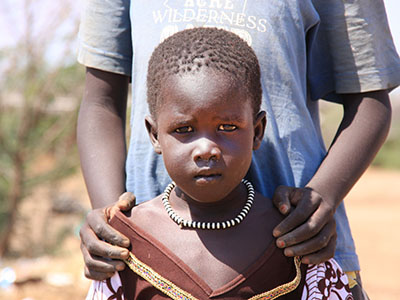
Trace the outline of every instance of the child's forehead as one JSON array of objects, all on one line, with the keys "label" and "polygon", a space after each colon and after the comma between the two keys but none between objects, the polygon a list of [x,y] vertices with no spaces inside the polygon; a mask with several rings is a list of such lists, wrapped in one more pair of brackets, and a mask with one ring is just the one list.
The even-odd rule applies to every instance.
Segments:
[{"label": "child's forehead", "polygon": [[183,74],[172,75],[164,81],[161,87],[161,91],[158,103],[157,116],[166,111],[174,110],[178,114],[179,112],[186,113],[191,113],[198,114],[198,112],[213,114],[214,110],[218,110],[220,115],[225,114],[224,110],[231,113],[237,106],[244,110],[246,106],[252,110],[251,98],[244,88],[242,82],[233,77],[228,74],[219,72],[202,71],[194,74]]},{"label": "child's forehead", "polygon": [[175,91],[180,90],[187,92],[188,90],[192,90],[198,93],[206,93],[213,89],[221,89],[232,90],[240,88],[243,89],[243,82],[237,78],[234,74],[224,71],[217,71],[210,68],[204,68],[199,71],[180,74],[170,74],[162,81],[161,86],[161,95],[163,95],[163,92],[168,91],[174,88]]}]

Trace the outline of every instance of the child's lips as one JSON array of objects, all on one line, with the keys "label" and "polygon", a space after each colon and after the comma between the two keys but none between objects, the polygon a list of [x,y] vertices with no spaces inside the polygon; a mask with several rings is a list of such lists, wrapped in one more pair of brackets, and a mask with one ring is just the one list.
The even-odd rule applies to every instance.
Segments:
[{"label": "child's lips", "polygon": [[200,173],[195,176],[194,175],[195,180],[199,183],[208,183],[212,182],[221,178],[221,173],[213,172],[200,172]]}]

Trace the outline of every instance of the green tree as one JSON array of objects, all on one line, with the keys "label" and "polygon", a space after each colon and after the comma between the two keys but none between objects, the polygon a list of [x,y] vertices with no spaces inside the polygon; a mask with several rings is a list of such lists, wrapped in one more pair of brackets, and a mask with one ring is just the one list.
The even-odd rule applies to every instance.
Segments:
[{"label": "green tree", "polygon": [[[38,31],[35,27],[37,23],[35,7],[47,1],[19,1],[22,6],[20,13],[26,25],[14,45],[0,49],[0,185],[0,256],[7,254],[10,239],[16,219],[19,205],[32,190],[40,184],[56,181],[72,173],[78,164],[75,146],[75,122],[77,106],[83,91],[84,74],[83,69],[76,64],[67,64],[74,61],[71,46],[76,36],[77,18],[71,18],[67,0],[57,12],[53,12],[48,24]],[[58,44],[57,56],[59,61],[49,59],[56,40]],[[60,33],[60,29],[65,28],[66,23],[72,29],[67,33]],[[50,160],[51,164],[41,165],[44,159]],[[4,15],[13,12],[2,10]]]}]

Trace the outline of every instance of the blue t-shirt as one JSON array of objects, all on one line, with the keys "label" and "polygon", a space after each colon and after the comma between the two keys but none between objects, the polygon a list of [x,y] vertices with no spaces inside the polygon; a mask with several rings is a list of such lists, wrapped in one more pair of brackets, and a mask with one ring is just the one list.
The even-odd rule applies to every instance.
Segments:
[{"label": "blue t-shirt", "polygon": [[[161,193],[170,180],[163,164],[162,157],[153,152],[144,123],[144,117],[148,112],[146,93],[147,64],[153,50],[162,40],[180,30],[201,26],[219,27],[236,33],[251,45],[258,57],[262,76],[261,80],[263,92],[262,108],[267,112],[267,128],[261,148],[254,152],[253,161],[248,176],[258,191],[270,198],[278,185],[301,187],[306,185],[318,168],[326,153],[320,130],[317,98],[325,98],[335,101],[340,101],[339,93],[353,93],[392,88],[400,83],[400,62],[391,38],[382,1],[374,0],[354,0],[348,1],[326,0],[271,0],[267,1],[227,0],[169,0],[165,1],[127,0],[87,0],[82,16],[80,35],[79,61],[86,66],[132,76],[131,133],[126,170],[127,175],[126,188],[135,194],[138,201],[149,200]],[[360,270],[344,207],[342,203],[338,208],[336,214],[338,236],[336,258],[344,270]]]}]

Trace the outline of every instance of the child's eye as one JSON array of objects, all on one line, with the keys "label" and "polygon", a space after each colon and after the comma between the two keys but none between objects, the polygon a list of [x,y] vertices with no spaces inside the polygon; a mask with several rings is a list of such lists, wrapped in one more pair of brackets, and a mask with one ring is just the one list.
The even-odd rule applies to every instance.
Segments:
[{"label": "child's eye", "polygon": [[182,126],[184,127],[180,127],[176,129],[175,130],[176,133],[186,133],[193,132],[193,128],[190,126]]},{"label": "child's eye", "polygon": [[237,126],[236,125],[226,124],[221,124],[220,126],[219,124],[218,130],[223,131],[233,131],[237,129]]}]

